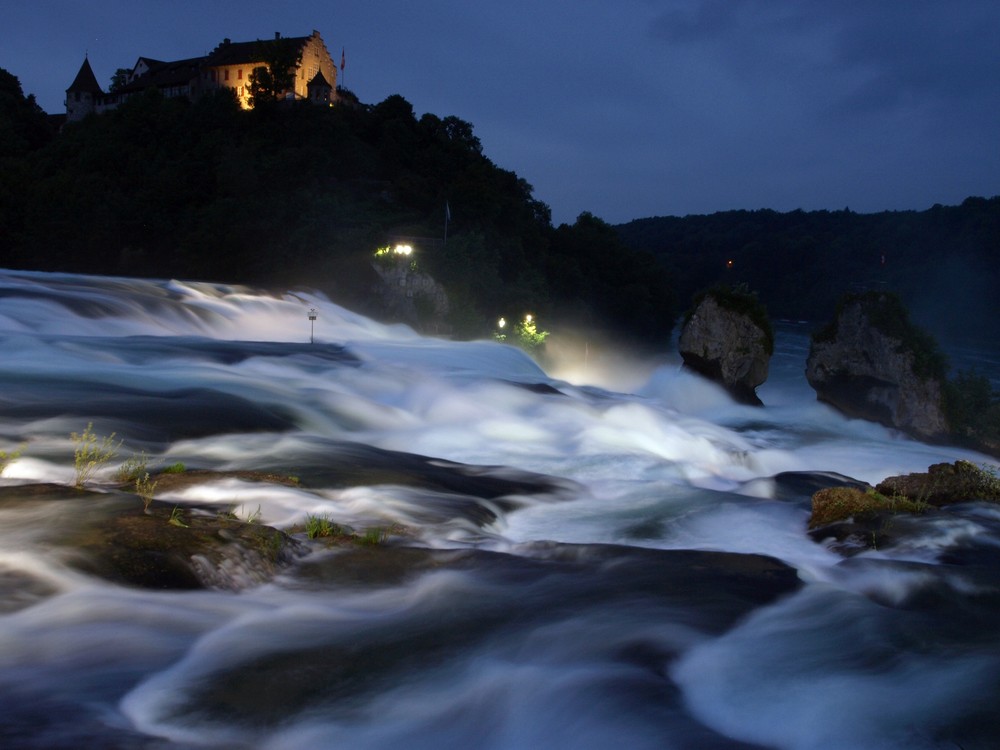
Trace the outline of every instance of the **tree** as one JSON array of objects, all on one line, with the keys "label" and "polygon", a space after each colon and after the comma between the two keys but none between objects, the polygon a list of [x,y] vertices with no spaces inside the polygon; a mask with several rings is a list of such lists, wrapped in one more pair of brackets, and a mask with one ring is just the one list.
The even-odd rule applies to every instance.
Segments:
[{"label": "tree", "polygon": [[[658,306],[672,297],[657,283],[658,273],[620,245],[612,228],[587,214],[576,228],[552,229],[549,208],[533,198],[531,185],[512,171],[501,169],[486,156],[471,124],[456,117],[415,116],[413,106],[397,94],[378,104],[353,107],[265,107],[264,111],[243,112],[231,88],[204,94],[192,102],[151,90],[100,116],[72,124],[50,143],[32,151],[24,142],[0,162],[0,266],[165,277],[181,275],[226,282],[319,285],[372,315],[385,312],[371,306],[369,251],[390,235],[440,236],[446,200],[454,217],[446,244],[429,243],[419,262],[448,290],[452,334],[469,338],[487,335],[500,312],[530,310],[552,326],[583,307],[612,329],[638,325],[637,336],[654,326],[652,340],[661,345],[671,317]],[[0,75],[0,128],[5,101],[24,115],[26,103],[16,79]],[[272,100],[281,85],[271,74],[285,64],[273,61],[257,73],[259,103]],[[524,340],[540,344],[545,331],[525,325]],[[17,139],[0,139],[0,152]]]},{"label": "tree", "polygon": [[122,89],[128,82],[131,71],[124,68],[118,68],[112,77],[109,87],[109,92],[114,93]]},{"label": "tree", "polygon": [[599,324],[630,333],[636,340],[661,344],[668,338],[674,322],[674,295],[671,282],[666,272],[651,255],[629,249],[622,241],[613,227],[589,212],[583,212],[572,226],[563,224],[554,233],[550,252],[546,262],[549,288],[563,300],[579,300],[578,309],[570,311],[587,323]]},{"label": "tree", "polygon": [[294,87],[295,71],[301,61],[301,45],[293,39],[277,38],[279,39],[258,42],[259,58],[266,64],[254,68],[248,79],[249,99],[250,106],[254,108],[280,99]]},{"label": "tree", "polygon": [[46,115],[37,104],[33,95],[24,96],[19,79],[0,67],[0,156],[10,156],[41,147],[51,140],[52,130]]}]

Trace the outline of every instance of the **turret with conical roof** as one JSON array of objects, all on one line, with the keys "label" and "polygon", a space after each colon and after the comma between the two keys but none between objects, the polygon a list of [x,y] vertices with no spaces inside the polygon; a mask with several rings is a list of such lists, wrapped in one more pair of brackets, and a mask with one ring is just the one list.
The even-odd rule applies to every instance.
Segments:
[{"label": "turret with conical roof", "polygon": [[87,57],[85,56],[84,62],[70,87],[66,91],[66,101],[67,121],[78,121],[94,111],[100,99],[105,95],[98,82]]},{"label": "turret with conical roof", "polygon": [[320,104],[330,104],[333,92],[333,87],[323,75],[322,70],[317,70],[316,74],[307,84],[308,97],[310,101]]}]

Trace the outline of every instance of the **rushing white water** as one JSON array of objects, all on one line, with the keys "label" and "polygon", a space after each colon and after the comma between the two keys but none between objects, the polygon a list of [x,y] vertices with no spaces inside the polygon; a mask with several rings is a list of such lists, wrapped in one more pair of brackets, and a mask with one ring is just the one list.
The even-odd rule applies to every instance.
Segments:
[{"label": "rushing white water", "polygon": [[[302,477],[287,487],[227,476],[156,495],[177,507],[215,505],[287,530],[318,514],[346,526],[404,529],[381,554],[396,565],[320,548],[269,584],[232,591],[155,591],[114,584],[82,571],[58,544],[78,523],[73,513],[110,514],[122,495],[0,503],[0,745],[5,747],[522,748],[986,748],[1000,743],[1000,572],[1000,511],[977,503],[903,523],[897,543],[847,559],[806,533],[809,492],[785,487],[781,473],[832,473],[870,482],[959,458],[990,462],[966,450],[921,444],[879,426],[846,418],[817,402],[803,375],[808,332],[783,326],[761,409],[734,404],[721,390],[680,369],[676,359],[617,372],[608,354],[590,371],[552,363],[550,376],[520,351],[490,342],[461,343],[420,337],[407,327],[380,325],[307,291],[276,296],[222,285],[0,272],[0,451],[24,450],[0,476],[0,489],[74,481],[72,432],[116,433],[130,452],[146,451],[159,467],[182,461],[188,468],[275,471]],[[799,582],[786,591],[743,581],[749,555],[767,555],[794,569]],[[344,465],[384,473],[383,480],[347,481],[338,472]],[[311,345],[308,310],[318,313]]]}]

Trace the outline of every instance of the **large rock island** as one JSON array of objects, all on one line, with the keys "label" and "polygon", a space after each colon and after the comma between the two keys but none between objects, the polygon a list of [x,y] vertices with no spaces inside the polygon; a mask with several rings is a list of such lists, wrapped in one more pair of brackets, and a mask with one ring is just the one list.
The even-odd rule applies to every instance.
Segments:
[{"label": "large rock island", "polygon": [[744,288],[717,287],[698,296],[684,322],[679,341],[679,350],[686,367],[720,384],[740,403],[763,405],[755,391],[767,378],[774,343],[773,332],[765,311],[755,295]]},{"label": "large rock island", "polygon": [[820,401],[826,402],[849,416],[874,421],[905,432],[919,439],[935,441],[947,439],[951,431],[945,409],[946,361],[931,338],[910,323],[906,310],[896,296],[883,292],[868,292],[847,295],[841,302],[834,320],[814,335],[807,362],[806,377]]}]

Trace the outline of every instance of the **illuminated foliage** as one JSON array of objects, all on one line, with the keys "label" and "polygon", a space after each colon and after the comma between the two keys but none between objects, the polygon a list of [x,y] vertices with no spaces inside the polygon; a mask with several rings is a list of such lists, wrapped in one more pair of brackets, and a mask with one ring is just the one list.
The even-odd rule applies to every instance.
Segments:
[{"label": "illuminated foliage", "polygon": [[515,325],[514,332],[514,339],[519,346],[524,349],[530,351],[536,350],[542,346],[549,333],[546,331],[538,331],[536,322],[533,316],[529,314]]},{"label": "illuminated foliage", "polygon": [[493,338],[500,343],[509,343],[517,346],[530,353],[535,352],[541,348],[549,335],[548,331],[538,331],[537,322],[533,315],[529,314],[515,324],[508,335],[506,318],[500,318],[497,324],[497,328]]}]

